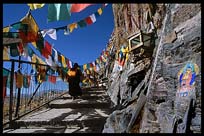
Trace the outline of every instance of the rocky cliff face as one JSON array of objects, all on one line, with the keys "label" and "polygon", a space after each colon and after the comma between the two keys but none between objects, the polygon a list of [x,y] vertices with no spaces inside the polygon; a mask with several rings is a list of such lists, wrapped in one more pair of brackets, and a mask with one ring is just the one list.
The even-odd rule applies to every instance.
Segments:
[{"label": "rocky cliff face", "polygon": [[[106,133],[121,133],[125,132],[130,133],[184,133],[186,132],[201,133],[201,71],[200,73],[201,65],[201,4],[113,4],[115,27],[112,38],[110,41],[113,47],[109,63],[106,67],[106,74],[103,75],[109,79],[108,86],[108,93],[113,103],[115,110],[106,121],[103,132]],[[128,46],[128,40],[133,34],[138,32],[140,30],[150,35],[151,39],[152,39],[148,47],[142,46],[139,48],[128,52],[128,56],[125,63],[122,68],[117,64],[119,56],[117,51],[123,46]]]}]

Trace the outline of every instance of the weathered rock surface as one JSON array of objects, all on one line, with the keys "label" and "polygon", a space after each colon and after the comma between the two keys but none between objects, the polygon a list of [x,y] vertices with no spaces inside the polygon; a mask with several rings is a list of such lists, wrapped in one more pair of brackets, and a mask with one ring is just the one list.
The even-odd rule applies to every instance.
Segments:
[{"label": "weathered rock surface", "polygon": [[[195,80],[195,104],[191,111],[187,114],[189,104],[188,103],[176,98],[176,93],[178,89],[179,80],[178,79],[178,72],[189,62],[196,63],[201,70],[201,5],[199,4],[149,4],[113,4],[114,17],[116,26],[115,27],[115,34],[116,40],[113,40],[116,50],[121,46],[119,38],[126,38],[133,33],[140,29],[144,31],[147,31],[148,21],[144,19],[146,14],[152,15],[152,18],[157,31],[155,42],[155,47],[151,57],[145,59],[145,55],[140,56],[137,52],[130,53],[130,57],[124,68],[120,72],[110,73],[112,77],[109,83],[108,93],[116,108],[116,110],[107,118],[103,133],[110,133],[139,132],[142,133],[181,133],[185,132],[192,133],[201,133],[201,76],[200,71]],[[135,123],[140,123],[132,125],[132,116],[138,116],[134,108],[142,105],[138,101],[143,93],[144,95],[148,94],[144,107],[140,109],[141,114],[139,120],[134,119]],[[177,108],[177,105],[181,105],[180,109]],[[179,122],[179,117],[184,123]],[[155,70],[153,70],[153,64],[155,64]],[[186,103],[186,107],[180,104]],[[132,130],[128,130],[131,125]],[[153,77],[151,81],[150,74]],[[137,17],[141,16],[141,20]],[[118,14],[122,12],[125,14]]]}]

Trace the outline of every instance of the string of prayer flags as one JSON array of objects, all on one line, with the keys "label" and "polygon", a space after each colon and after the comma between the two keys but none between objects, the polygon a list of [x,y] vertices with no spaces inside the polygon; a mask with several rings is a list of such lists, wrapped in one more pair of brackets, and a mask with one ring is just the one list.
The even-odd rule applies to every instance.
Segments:
[{"label": "string of prayer flags", "polygon": [[[64,20],[68,20],[70,18],[71,14],[71,9],[69,8],[74,8],[74,6],[75,4],[49,4],[48,7],[48,22],[55,21]],[[96,22],[96,18],[97,18],[102,15],[103,11],[103,8],[108,5],[107,4],[103,4],[101,8],[99,8],[96,12],[85,18],[79,21],[62,27],[56,28],[55,29],[56,31],[60,30],[64,30],[64,35],[69,35],[74,29],[78,28],[78,25],[80,28],[87,27],[85,26],[90,25]],[[65,11],[61,10],[64,9],[61,7],[62,5],[66,7],[67,8],[63,8],[66,9]],[[63,19],[60,19],[60,17],[63,12],[64,12],[63,17]],[[82,7],[87,4],[76,4],[77,5],[83,5]],[[76,11],[80,9],[81,12],[82,10],[80,8],[76,10]],[[93,5],[94,4],[91,4],[86,7]]]},{"label": "string of prayer flags", "polygon": [[48,22],[59,21],[69,20],[71,15],[70,11],[71,7],[71,4],[48,4]]},{"label": "string of prayer flags", "polygon": [[44,4],[40,3],[34,3],[36,4],[31,3],[33,4],[30,3],[28,4],[27,4],[30,8],[31,10],[35,10],[39,8],[41,8],[46,4],[42,3]]},{"label": "string of prayer flags", "polygon": [[71,5],[71,11],[70,9],[71,14],[73,12],[80,12],[90,6],[94,4],[79,4],[75,3]]}]

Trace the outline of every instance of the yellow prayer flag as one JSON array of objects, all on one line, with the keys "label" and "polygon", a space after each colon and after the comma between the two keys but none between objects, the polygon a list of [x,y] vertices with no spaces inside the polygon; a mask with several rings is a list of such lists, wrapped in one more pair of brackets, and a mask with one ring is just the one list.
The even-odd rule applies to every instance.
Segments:
[{"label": "yellow prayer flag", "polygon": [[18,73],[16,75],[16,86],[17,88],[21,88],[23,85],[23,75]]},{"label": "yellow prayer flag", "polygon": [[87,65],[85,63],[83,66],[84,71],[85,70],[87,69]]},{"label": "yellow prayer flag", "polygon": [[35,10],[39,8],[42,8],[45,4],[40,3],[36,3],[34,4],[27,4],[30,8],[31,10]]},{"label": "yellow prayer flag", "polygon": [[69,25],[69,29],[71,33],[76,27],[77,29],[77,23],[73,23]]},{"label": "yellow prayer flag", "polygon": [[9,60],[10,59],[9,56],[9,52],[8,48],[4,46],[3,53],[3,60]]},{"label": "yellow prayer flag", "polygon": [[9,32],[10,28],[11,27],[5,27],[4,29],[3,27],[3,32]]},{"label": "yellow prayer flag", "polygon": [[61,56],[62,62],[62,66],[65,67],[67,67],[66,63],[65,58],[62,54]]},{"label": "yellow prayer flag", "polygon": [[39,28],[31,14],[28,15],[21,19],[22,24],[28,24],[28,32],[32,32],[36,34],[37,35],[38,30],[39,32]]},{"label": "yellow prayer flag", "polygon": [[102,13],[102,8],[99,8],[97,11],[99,14],[100,16]]}]

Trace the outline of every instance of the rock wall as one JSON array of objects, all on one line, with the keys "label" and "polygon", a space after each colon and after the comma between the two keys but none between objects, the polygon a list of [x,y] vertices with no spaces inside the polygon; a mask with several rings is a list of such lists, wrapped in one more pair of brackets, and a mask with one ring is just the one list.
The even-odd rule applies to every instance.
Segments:
[{"label": "rock wall", "polygon": [[[106,68],[108,72],[107,76],[109,80],[109,87],[107,92],[112,100],[114,108],[114,112],[108,118],[104,127],[103,133],[180,133],[190,132],[195,133],[201,133],[201,57],[201,4],[113,4],[115,27],[110,44],[114,44],[109,63]],[[151,49],[141,48],[139,51],[129,52],[129,57],[122,69],[118,70],[116,66],[117,52],[126,42],[124,44],[124,38],[127,42],[129,36],[138,31],[139,29],[147,33],[152,33],[151,38],[154,39],[151,43]],[[192,81],[190,86],[193,91],[189,92],[185,98],[177,95],[184,85],[183,81],[187,82],[184,77],[185,66],[190,66],[187,68],[193,68],[194,75],[191,77]]]}]

